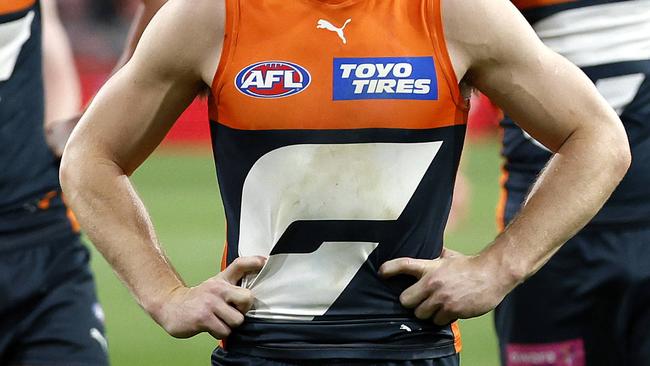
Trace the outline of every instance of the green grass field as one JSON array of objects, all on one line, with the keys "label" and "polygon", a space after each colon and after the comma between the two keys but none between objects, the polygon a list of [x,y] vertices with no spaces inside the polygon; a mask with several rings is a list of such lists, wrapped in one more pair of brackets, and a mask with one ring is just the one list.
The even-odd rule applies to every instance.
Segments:
[{"label": "green grass field", "polygon": [[[218,272],[224,238],[224,218],[216,182],[212,157],[207,150],[193,151],[166,148],[156,153],[134,176],[134,181],[150,212],[165,250],[178,270],[189,284],[197,284]],[[209,365],[209,357],[217,342],[206,334],[187,340],[177,340],[169,336],[142,311],[99,254],[94,252],[93,267],[96,274],[100,299],[106,312],[108,337],[112,364],[119,366]],[[462,168],[471,182],[472,196],[470,214],[455,231],[447,234],[446,245],[467,254],[475,253],[493,238],[496,232],[494,214],[498,193],[499,156],[497,142],[478,142],[467,144]],[[464,347],[462,362],[464,366],[488,366],[497,365],[496,343],[490,314],[480,318],[463,321],[461,325]]]}]

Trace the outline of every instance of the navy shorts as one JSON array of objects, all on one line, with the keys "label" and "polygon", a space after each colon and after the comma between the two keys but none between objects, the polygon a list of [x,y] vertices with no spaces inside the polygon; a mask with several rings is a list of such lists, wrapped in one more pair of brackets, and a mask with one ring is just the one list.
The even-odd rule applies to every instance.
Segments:
[{"label": "navy shorts", "polygon": [[103,312],[97,301],[92,275],[88,267],[89,255],[87,248],[80,243],[78,236],[71,231],[67,237],[50,238],[44,237],[38,245],[1,251],[0,256],[0,365],[59,366],[102,366],[108,364],[106,341],[104,337]]},{"label": "navy shorts", "polygon": [[443,366],[459,366],[460,362],[460,357],[458,353],[450,356],[434,359],[406,361],[368,360],[306,360],[302,361],[298,360],[275,360],[255,357],[233,352],[228,352],[221,348],[216,348],[212,355],[212,366],[317,366],[321,365],[344,366]]},{"label": "navy shorts", "polygon": [[577,366],[650,365],[650,224],[633,226],[591,227],[582,231],[562,247],[558,253],[537,273],[509,294],[496,310],[495,319],[503,365],[512,366]]}]

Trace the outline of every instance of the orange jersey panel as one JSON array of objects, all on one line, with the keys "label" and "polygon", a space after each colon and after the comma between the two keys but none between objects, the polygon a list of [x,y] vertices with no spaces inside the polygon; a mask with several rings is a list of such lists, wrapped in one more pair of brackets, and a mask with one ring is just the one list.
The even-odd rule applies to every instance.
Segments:
[{"label": "orange jersey panel", "polygon": [[[227,35],[221,62],[212,87],[213,97],[210,104],[210,118],[232,128],[251,130],[282,129],[431,128],[465,123],[466,109],[447,52],[441,25],[438,1],[349,1],[336,3],[316,0],[286,1],[232,1],[228,3]],[[396,100],[385,94],[379,99],[337,99],[337,94],[363,89],[367,91],[409,91],[421,84],[419,92],[426,91],[425,81],[408,77],[420,72],[426,73],[427,62],[435,66],[435,78],[428,88],[436,87],[436,100],[411,99],[404,93]],[[286,87],[305,81],[310,83],[298,93],[283,97],[261,98],[246,94],[251,84],[275,87],[284,81]],[[268,77],[269,70],[277,75]],[[288,82],[284,77],[296,79]]]},{"label": "orange jersey panel", "polygon": [[253,291],[256,300],[246,315],[248,320],[228,338],[228,349],[260,357],[299,359],[401,359],[446,357],[460,351],[460,337],[456,326],[439,327],[417,318],[399,304],[399,293],[406,289],[407,283],[390,283],[378,276],[377,269],[388,260],[401,257],[434,259],[440,255],[444,229],[464,139],[468,106],[461,93],[447,52],[438,0],[226,0],[226,33],[220,63],[212,84],[209,108],[214,153],[220,192],[227,220],[227,248],[221,265],[231,264],[237,257],[260,255],[268,259],[261,272],[242,281],[242,286]]},{"label": "orange jersey panel", "polygon": [[0,15],[5,14],[16,12],[27,9],[35,4],[35,0],[2,0],[0,3]]},{"label": "orange jersey panel", "polygon": [[458,353],[462,351],[462,342],[460,330],[458,321],[456,321],[451,324],[451,328],[454,335],[454,345],[455,349]]}]

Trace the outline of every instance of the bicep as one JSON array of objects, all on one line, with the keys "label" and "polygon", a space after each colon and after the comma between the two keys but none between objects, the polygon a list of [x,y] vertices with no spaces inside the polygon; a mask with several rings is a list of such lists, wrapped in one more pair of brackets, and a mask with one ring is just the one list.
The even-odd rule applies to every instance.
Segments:
[{"label": "bicep", "polygon": [[513,61],[489,66],[472,76],[472,82],[476,87],[487,95],[497,104],[523,129],[550,149],[556,151],[571,134],[585,124],[611,117],[611,111],[588,78],[574,65],[562,57],[543,47],[538,47],[525,58],[529,62]]},{"label": "bicep", "polygon": [[[204,87],[201,67],[206,50],[211,51],[204,43],[189,41],[198,37],[192,32],[203,32],[203,28],[187,26],[187,19],[192,17],[181,7],[186,5],[179,1],[175,7],[164,7],[156,16],[145,32],[131,60],[121,69],[103,86],[82,118],[71,139],[70,146],[77,149],[75,156],[94,157],[100,159],[108,159],[116,164],[127,174],[131,174],[159,144],[178,117]],[[185,27],[186,32],[177,32],[181,27]]]},{"label": "bicep", "polygon": [[[452,43],[460,52],[467,65],[465,80],[487,95],[532,136],[555,152],[571,134],[592,121],[610,121],[616,117],[588,78],[574,65],[549,49],[541,42],[527,22],[508,0],[471,0],[471,6],[459,6],[460,1],[448,1],[451,18]],[[485,16],[475,17],[468,12],[473,10]],[[463,28],[458,26],[464,20]]]},{"label": "bicep", "polygon": [[199,89],[198,84],[163,78],[150,72],[144,72],[135,64],[129,63],[110,79],[97,95],[83,117],[73,136],[73,141],[82,140],[89,153],[112,160],[128,174],[133,172],[159,144],[178,117],[194,98]]}]

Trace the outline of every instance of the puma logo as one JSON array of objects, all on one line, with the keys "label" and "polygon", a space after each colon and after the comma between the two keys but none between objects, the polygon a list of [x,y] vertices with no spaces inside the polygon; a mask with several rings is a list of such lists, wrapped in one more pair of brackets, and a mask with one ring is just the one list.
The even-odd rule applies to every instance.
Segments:
[{"label": "puma logo", "polygon": [[403,323],[400,327],[400,330],[404,330],[408,332],[411,332],[412,330],[411,328],[404,324]]},{"label": "puma logo", "polygon": [[347,44],[347,40],[345,36],[344,31],[345,27],[351,22],[351,19],[347,19],[344,24],[341,28],[338,28],[328,21],[323,19],[319,19],[317,23],[317,29],[324,29],[337,33],[337,34],[344,44]]},{"label": "puma logo", "polygon": [[97,341],[105,353],[108,353],[108,344],[106,339],[100,331],[96,328],[91,328],[89,333],[90,337]]}]

